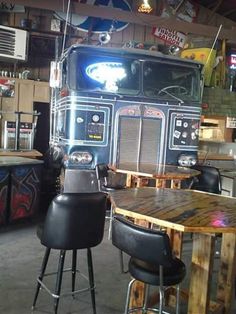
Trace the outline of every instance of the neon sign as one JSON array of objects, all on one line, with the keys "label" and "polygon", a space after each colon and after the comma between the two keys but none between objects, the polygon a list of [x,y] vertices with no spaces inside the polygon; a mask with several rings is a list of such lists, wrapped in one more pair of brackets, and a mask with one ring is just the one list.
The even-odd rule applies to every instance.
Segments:
[{"label": "neon sign", "polygon": [[86,69],[86,74],[92,79],[102,84],[104,84],[104,86],[107,91],[116,92],[118,89],[117,82],[122,80],[122,79],[126,77],[126,72],[124,68],[123,67],[122,63],[114,62],[98,62],[100,63],[96,63],[89,65]]},{"label": "neon sign", "polygon": [[230,63],[230,69],[236,69],[236,54],[231,54],[230,56],[230,60],[229,65]]}]

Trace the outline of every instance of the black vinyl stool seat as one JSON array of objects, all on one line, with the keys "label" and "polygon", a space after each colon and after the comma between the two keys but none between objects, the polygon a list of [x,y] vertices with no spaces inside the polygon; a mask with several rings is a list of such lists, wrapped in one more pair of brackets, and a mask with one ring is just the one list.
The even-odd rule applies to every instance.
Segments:
[{"label": "black vinyl stool seat", "polygon": [[[149,311],[154,312],[163,313],[164,299],[164,287],[167,286],[177,285],[176,313],[179,313],[179,286],[186,274],[186,268],[184,263],[180,259],[173,257],[170,245],[170,241],[168,236],[165,232],[144,228],[134,224],[122,217],[114,216],[112,230],[112,244],[130,256],[129,267],[129,272],[133,278],[130,282],[128,288],[125,310],[125,314],[126,314],[141,310],[143,314]],[[131,290],[133,283],[137,280],[143,282],[146,286],[143,306],[135,308],[129,309],[129,303]],[[149,308],[147,305],[149,285],[159,286],[159,309],[155,308]]]},{"label": "black vinyl stool seat", "polygon": [[[104,232],[105,216],[107,204],[107,194],[100,192],[95,193],[66,193],[56,196],[52,201],[49,207],[44,224],[38,227],[37,234],[46,249],[42,264],[40,273],[37,279],[37,286],[32,309],[35,307],[40,288],[44,288],[54,299],[54,313],[57,313],[59,298],[65,295],[71,294],[73,296],[77,293],[90,289],[93,309],[93,313],[96,314],[95,295],[95,290],[92,257],[91,248],[96,246],[102,242]],[[87,259],[88,267],[89,287],[84,289],[75,290],[75,281],[78,271],[76,266],[77,262],[77,250],[87,249]],[[51,249],[55,249],[60,251],[57,271],[49,274],[45,273]],[[61,293],[62,276],[64,271],[71,271],[72,275],[72,287],[71,292]],[[57,273],[55,291],[53,292],[43,283],[43,277]],[[64,265],[65,255],[68,250],[72,250],[72,267],[68,269],[64,269]]]}]

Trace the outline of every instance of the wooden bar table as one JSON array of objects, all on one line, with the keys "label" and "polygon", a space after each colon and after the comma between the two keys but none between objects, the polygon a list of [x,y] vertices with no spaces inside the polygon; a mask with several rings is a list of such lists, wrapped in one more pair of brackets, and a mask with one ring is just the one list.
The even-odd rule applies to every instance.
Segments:
[{"label": "wooden bar table", "polygon": [[[236,261],[236,198],[201,192],[192,190],[151,188],[133,188],[116,191],[110,193],[115,213],[124,215],[131,218],[144,220],[174,230],[193,233],[193,244],[192,255],[188,305],[188,314],[196,314],[219,313],[230,314],[232,295],[234,288],[234,284]],[[221,251],[220,256],[220,263],[217,282],[216,301],[210,301],[210,294],[211,276],[214,257],[215,233],[222,235]],[[136,290],[133,294],[133,299],[137,298],[138,294]]]},{"label": "wooden bar table", "polygon": [[136,187],[143,187],[148,180],[155,180],[155,186],[159,188],[160,187],[164,188],[168,186],[168,182],[170,183],[169,186],[171,188],[180,188],[182,181],[198,175],[201,173],[196,170],[190,168],[177,166],[176,165],[150,164],[145,163],[141,164],[131,163],[122,163],[117,167],[116,172],[118,173],[122,173],[127,175],[126,186],[129,187],[134,187],[134,182],[136,182]]}]

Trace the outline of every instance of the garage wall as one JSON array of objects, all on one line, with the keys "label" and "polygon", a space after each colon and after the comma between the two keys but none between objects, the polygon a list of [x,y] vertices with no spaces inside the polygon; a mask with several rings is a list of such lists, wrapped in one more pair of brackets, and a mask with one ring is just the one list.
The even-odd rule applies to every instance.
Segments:
[{"label": "garage wall", "polygon": [[[54,14],[50,11],[34,9],[30,9],[25,13],[19,13],[1,14],[0,19],[0,23],[10,25],[8,26],[20,27],[22,19],[28,18],[34,22],[38,21],[40,22],[36,28],[30,31],[31,35],[37,35],[55,39],[57,35],[62,38],[63,34],[62,32],[57,34],[50,31],[51,20]],[[129,41],[142,42],[153,44],[163,44],[163,42],[159,40],[152,35],[152,27],[131,24],[122,31],[114,33],[109,44],[111,46],[118,47],[123,46],[124,43]],[[30,77],[31,79],[49,80],[49,71],[50,59],[42,59],[40,60],[36,59],[27,63],[17,64],[17,71],[21,72],[26,69],[31,70]],[[212,15],[211,11],[204,8],[199,8],[198,16],[195,22],[219,26],[221,24],[225,27],[232,27],[233,22],[216,14]],[[86,33],[78,31],[75,29],[71,29],[70,35],[71,37],[69,43],[73,43],[86,37]],[[154,8],[153,12],[158,15],[163,2],[165,1],[152,1]],[[0,69],[2,70],[13,71],[13,65],[4,63],[0,63]],[[91,38],[91,44],[98,44],[98,34],[93,34]],[[137,1],[133,1],[129,0],[130,4],[135,12],[137,11]],[[207,43],[211,45],[213,39],[202,38],[203,43]],[[195,36],[189,36],[189,43],[194,42]]]}]

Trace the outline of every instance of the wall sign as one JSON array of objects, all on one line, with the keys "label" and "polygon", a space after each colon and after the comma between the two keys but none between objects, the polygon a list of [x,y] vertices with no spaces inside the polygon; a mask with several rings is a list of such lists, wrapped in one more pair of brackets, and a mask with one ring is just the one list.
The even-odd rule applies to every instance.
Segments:
[{"label": "wall sign", "polygon": [[230,68],[230,69],[234,69],[235,71],[236,67],[236,54],[232,54],[231,53],[229,62]]},{"label": "wall sign", "polygon": [[3,1],[1,2],[0,3],[0,11],[6,12],[23,13],[25,12],[25,7],[21,5],[17,5],[13,3],[7,3]]},{"label": "wall sign", "polygon": [[226,128],[236,128],[236,117],[227,117],[226,122]]},{"label": "wall sign", "polygon": [[[76,14],[72,14],[70,21],[70,24],[82,31],[87,32],[91,31],[94,33],[101,33],[110,31],[112,27],[116,31],[120,31],[129,25],[128,23],[120,21],[113,21],[111,20],[92,17],[88,17],[80,16]],[[131,8],[126,0],[81,0],[80,3],[89,4],[89,5],[109,7],[118,9],[126,11],[131,11]],[[66,18],[66,13],[60,12],[56,12],[55,16],[65,20]]]},{"label": "wall sign", "polygon": [[170,30],[166,28],[162,27],[158,27],[153,29],[153,35],[160,39],[169,44],[179,46],[177,47],[183,48],[186,40],[186,35],[180,32],[178,32],[174,30]]}]

